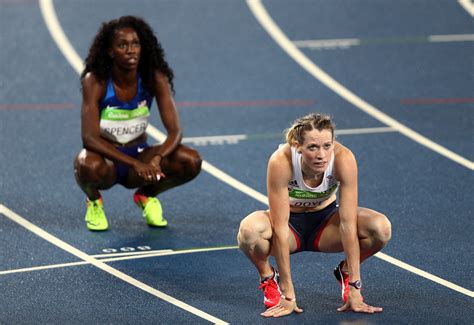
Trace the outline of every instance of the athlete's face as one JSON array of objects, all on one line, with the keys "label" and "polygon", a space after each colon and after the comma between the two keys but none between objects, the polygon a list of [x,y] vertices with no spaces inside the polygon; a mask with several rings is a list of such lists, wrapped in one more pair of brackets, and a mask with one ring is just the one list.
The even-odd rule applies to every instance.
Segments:
[{"label": "athlete's face", "polygon": [[321,131],[314,129],[310,131],[307,131],[304,135],[304,140],[303,144],[298,144],[297,149],[302,155],[304,167],[309,168],[313,172],[317,174],[326,172],[334,147],[334,141],[333,136],[330,130],[323,130]]},{"label": "athlete's face", "polygon": [[136,32],[133,28],[126,27],[116,31],[108,54],[112,59],[115,65],[125,70],[136,69],[140,60],[141,48],[140,40]]}]

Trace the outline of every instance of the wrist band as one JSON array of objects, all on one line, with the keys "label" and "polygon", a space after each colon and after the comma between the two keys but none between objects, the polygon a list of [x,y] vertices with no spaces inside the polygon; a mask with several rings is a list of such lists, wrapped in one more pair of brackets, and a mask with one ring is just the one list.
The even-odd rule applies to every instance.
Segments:
[{"label": "wrist band", "polygon": [[291,298],[287,297],[282,294],[281,297],[282,298],[286,300],[286,301],[295,302],[296,302],[296,298]]}]

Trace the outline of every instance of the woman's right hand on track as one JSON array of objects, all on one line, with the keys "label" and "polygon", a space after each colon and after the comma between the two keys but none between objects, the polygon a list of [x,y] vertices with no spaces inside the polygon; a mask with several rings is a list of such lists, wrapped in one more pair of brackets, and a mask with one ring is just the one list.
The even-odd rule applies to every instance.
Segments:
[{"label": "woman's right hand on track", "polygon": [[261,316],[266,317],[274,317],[276,318],[288,315],[294,312],[298,313],[302,313],[303,311],[302,309],[298,307],[296,301],[289,301],[284,298],[284,296],[282,296],[280,300],[279,304],[266,310],[265,312],[261,313]]}]

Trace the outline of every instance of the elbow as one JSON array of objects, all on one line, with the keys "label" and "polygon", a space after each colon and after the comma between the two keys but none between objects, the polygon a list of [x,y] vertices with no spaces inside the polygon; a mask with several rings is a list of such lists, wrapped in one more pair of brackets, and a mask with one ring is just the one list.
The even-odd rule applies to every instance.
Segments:
[{"label": "elbow", "polygon": [[175,139],[176,144],[177,143],[181,143],[183,137],[183,133],[181,128],[177,127],[179,128],[173,129],[168,131],[168,136],[171,138]]},{"label": "elbow", "polygon": [[83,148],[91,150],[93,150],[95,146],[96,140],[93,136],[89,135],[83,135],[82,138],[82,142]]},{"label": "elbow", "polygon": [[177,138],[181,141],[183,136],[183,132],[181,128],[179,127],[175,129],[173,133],[174,133]]}]

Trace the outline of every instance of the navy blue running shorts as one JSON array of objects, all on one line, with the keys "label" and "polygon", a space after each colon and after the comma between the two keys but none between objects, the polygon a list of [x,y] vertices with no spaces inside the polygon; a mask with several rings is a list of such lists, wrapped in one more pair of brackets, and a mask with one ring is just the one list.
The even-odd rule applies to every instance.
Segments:
[{"label": "navy blue running shorts", "polygon": [[[149,147],[149,145],[145,142],[135,146],[127,147],[117,147],[118,150],[125,154],[134,158],[137,158],[138,156],[144,149]],[[116,178],[117,183],[124,185],[128,176],[129,166],[126,165],[119,162],[115,162]]]},{"label": "navy blue running shorts", "polygon": [[338,206],[335,201],[322,210],[314,212],[296,213],[290,212],[289,223],[290,229],[294,236],[297,244],[297,247],[295,253],[303,251],[318,251],[319,242],[321,235],[331,216],[338,210]]}]

